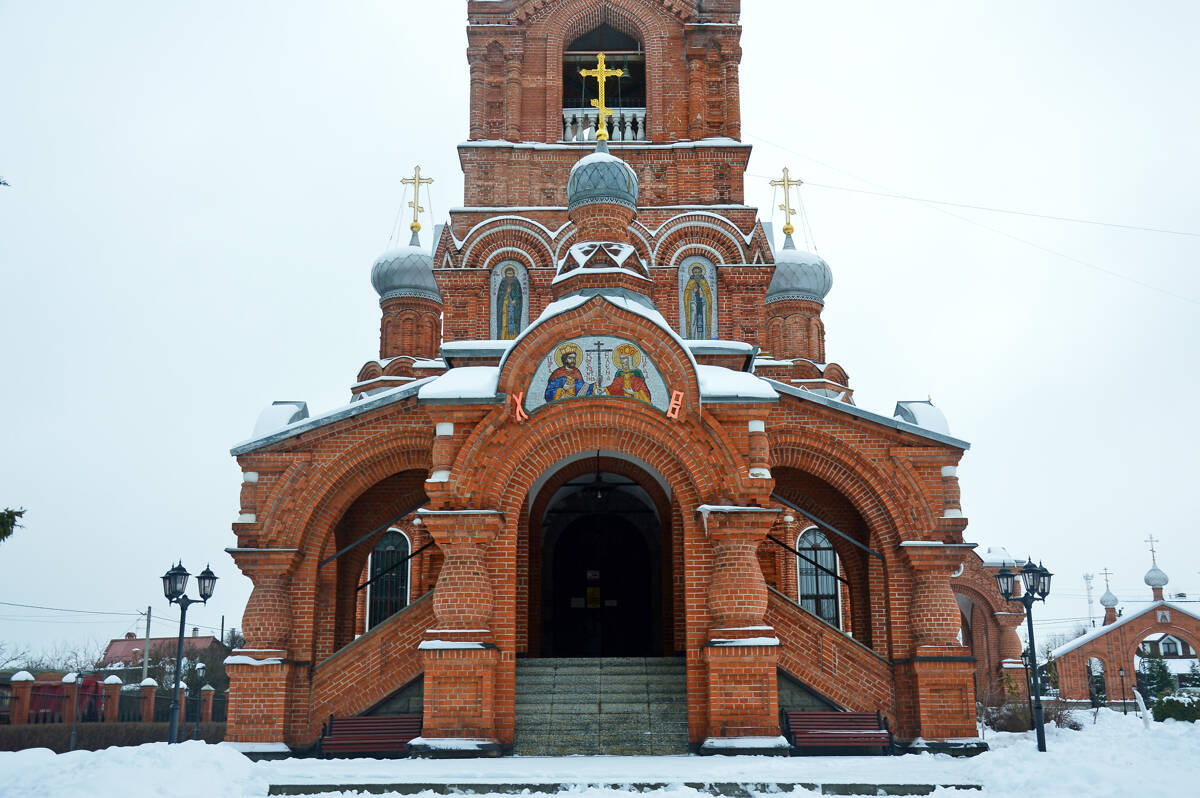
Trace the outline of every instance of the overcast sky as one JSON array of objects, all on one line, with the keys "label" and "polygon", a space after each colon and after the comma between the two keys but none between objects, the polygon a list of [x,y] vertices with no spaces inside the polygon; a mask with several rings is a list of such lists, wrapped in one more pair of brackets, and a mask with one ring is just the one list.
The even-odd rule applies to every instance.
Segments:
[{"label": "overcast sky", "polygon": [[[401,201],[400,179],[418,162],[431,177],[435,222],[463,200],[455,146],[468,132],[464,2],[367,2],[80,2],[0,0],[0,173],[12,186],[0,189],[0,506],[28,507],[24,528],[0,547],[0,601],[127,614],[82,616],[0,605],[0,641],[39,650],[101,642],[142,626],[137,612],[153,605],[155,636],[175,634],[178,614],[162,597],[159,576],[179,557],[194,574],[209,563],[221,578],[213,601],[190,611],[188,625],[237,625],[251,586],[223,550],[233,545],[240,473],[228,449],[248,437],[259,410],[276,399],[306,399],[314,413],[343,404],[359,367],[377,354],[379,310],[368,277],[373,258],[386,247]],[[1039,558],[1057,575],[1042,634],[1062,631],[1087,612],[1082,574],[1111,568],[1114,592],[1123,600],[1146,599],[1147,535],[1154,533],[1171,592],[1200,595],[1196,513],[1200,308],[1200,166],[1197,155],[1200,5],[1192,2],[829,2],[746,0],[741,79],[745,139],[754,145],[747,195],[771,219],[769,179],[786,166],[811,184],[802,191],[819,252],[833,267],[835,286],[826,303],[827,356],[848,369],[858,405],[890,416],[897,400],[932,398],[972,448],[960,467],[968,540]],[[1172,235],[942,207],[823,187],[833,186],[1192,233]]]}]

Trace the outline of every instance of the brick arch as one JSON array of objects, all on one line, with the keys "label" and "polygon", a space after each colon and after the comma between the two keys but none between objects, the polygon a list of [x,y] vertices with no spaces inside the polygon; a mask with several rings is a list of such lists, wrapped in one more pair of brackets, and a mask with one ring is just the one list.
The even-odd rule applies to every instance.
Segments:
[{"label": "brick arch", "polygon": [[1164,623],[1156,621],[1145,625],[1144,629],[1132,633],[1134,641],[1134,650],[1128,653],[1131,659],[1136,653],[1136,649],[1145,638],[1152,634],[1169,634],[1180,639],[1188,644],[1200,657],[1200,624],[1197,624],[1199,630],[1194,633],[1174,623]]},{"label": "brick arch", "polygon": [[334,529],[349,507],[372,486],[393,475],[406,471],[421,470],[429,472],[433,425],[428,425],[429,432],[384,432],[357,445],[317,471],[317,475],[295,499],[297,514],[290,519],[289,530],[278,532],[279,548],[293,547],[308,551],[321,550],[332,536]]},{"label": "brick arch", "polygon": [[[582,34],[604,22],[641,41],[646,54],[647,112],[651,129],[650,139],[660,139],[665,128],[666,107],[660,87],[665,84],[666,66],[665,45],[668,39],[668,24],[679,24],[671,20],[662,4],[653,0],[605,0],[601,3],[591,0],[565,0],[565,2],[547,4],[536,9],[527,17],[530,21],[527,37],[531,41],[544,41],[546,56],[545,72],[549,80],[546,86],[545,122],[557,120],[561,114],[562,82],[562,55],[567,44]],[[552,131],[557,125],[556,121],[547,128]]]},{"label": "brick arch", "polygon": [[516,250],[527,255],[527,268],[551,268],[554,264],[554,254],[551,240],[544,229],[540,229],[532,223],[519,217],[499,217],[476,227],[468,236],[469,241],[459,253],[459,268],[484,268],[493,254],[500,250]]},{"label": "brick arch", "polygon": [[731,221],[715,214],[701,213],[687,213],[671,219],[658,228],[653,254],[653,266],[673,266],[678,252],[690,245],[699,244],[711,247],[721,253],[720,264],[741,264],[746,262],[746,251],[740,231]]}]

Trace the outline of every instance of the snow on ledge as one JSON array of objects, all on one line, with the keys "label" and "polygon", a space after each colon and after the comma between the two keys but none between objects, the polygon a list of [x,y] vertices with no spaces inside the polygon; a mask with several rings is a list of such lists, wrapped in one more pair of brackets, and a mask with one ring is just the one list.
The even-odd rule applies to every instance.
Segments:
[{"label": "snow on ledge", "polygon": [[477,650],[486,649],[487,645],[481,642],[456,641],[438,640],[428,640],[421,642],[418,646],[418,650]]},{"label": "snow on ledge", "polygon": [[780,748],[785,749],[790,748],[788,741],[782,736],[771,737],[763,736],[756,737],[731,737],[727,738],[717,737],[707,737],[701,747],[706,750],[739,748],[750,749]]},{"label": "snow on ledge", "polygon": [[291,749],[284,743],[280,742],[239,742],[223,741],[217,744],[241,753],[290,753]]},{"label": "snow on ledge", "polygon": [[465,399],[479,399],[494,400],[497,395],[499,368],[492,366],[462,366],[451,369],[444,374],[434,378],[419,389],[418,395],[419,401]]},{"label": "snow on ledge", "polygon": [[32,682],[36,680],[34,676],[28,670],[22,670],[12,676],[9,682]]},{"label": "snow on ledge", "polygon": [[434,738],[416,737],[409,742],[409,747],[420,747],[432,750],[455,750],[470,751],[487,750],[495,747],[496,743],[492,740],[465,738]]},{"label": "snow on ledge", "polygon": [[145,687],[158,687],[158,683],[155,679],[148,677],[140,682],[138,686]]},{"label": "snow on ledge", "polygon": [[748,638],[716,638],[709,641],[709,645],[717,647],[733,647],[737,646],[758,647],[775,647],[780,646],[780,640],[776,637],[752,637]]},{"label": "snow on ledge", "polygon": [[224,661],[224,665],[248,665],[252,666],[283,665],[283,659],[276,657],[261,659],[256,659],[252,657],[243,655],[230,655]]},{"label": "snow on ledge", "polygon": [[124,685],[123,680],[117,675],[113,674],[104,679],[103,684],[108,685]]},{"label": "snow on ledge", "polygon": [[701,397],[709,401],[739,401],[743,402],[764,401],[779,401],[778,394],[767,381],[750,373],[735,371],[720,366],[706,365],[697,365],[696,370]]}]

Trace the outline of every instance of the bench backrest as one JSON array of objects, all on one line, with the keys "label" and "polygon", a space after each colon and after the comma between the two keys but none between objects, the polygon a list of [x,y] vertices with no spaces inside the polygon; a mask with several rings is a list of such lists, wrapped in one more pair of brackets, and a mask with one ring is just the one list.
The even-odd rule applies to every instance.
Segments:
[{"label": "bench backrest", "polygon": [[880,730],[886,727],[881,723],[879,715],[875,713],[843,712],[785,712],[788,729],[794,730],[827,729],[852,730]]},{"label": "bench backrest", "polygon": [[422,715],[403,715],[401,716],[363,716],[347,718],[330,718],[329,735],[358,733],[403,734],[419,735],[422,724]]}]

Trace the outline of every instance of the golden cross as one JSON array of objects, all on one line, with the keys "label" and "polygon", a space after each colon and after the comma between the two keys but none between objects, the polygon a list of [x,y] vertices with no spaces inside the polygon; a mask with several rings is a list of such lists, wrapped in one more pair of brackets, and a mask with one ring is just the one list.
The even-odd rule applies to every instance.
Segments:
[{"label": "golden cross", "polygon": [[1156,550],[1154,546],[1155,543],[1160,541],[1154,538],[1153,534],[1150,534],[1148,538],[1143,542],[1147,542],[1150,546],[1150,550],[1152,554],[1152,562],[1154,566],[1158,565],[1156,564]]},{"label": "golden cross", "polygon": [[789,170],[786,166],[783,170],[783,178],[780,180],[774,180],[770,181],[770,185],[774,187],[783,187],[785,194],[784,203],[778,207],[785,212],[785,225],[783,228],[784,235],[791,235],[794,231],[794,227],[791,223],[791,216],[797,212],[791,206],[791,198],[790,191],[792,187],[798,187],[802,185],[803,181],[790,179]]},{"label": "golden cross", "polygon": [[401,180],[402,184],[414,186],[414,193],[413,200],[406,204],[413,209],[413,221],[409,228],[415,233],[422,229],[419,220],[419,213],[426,209],[419,204],[419,195],[420,187],[425,184],[430,184],[435,181],[431,178],[422,178],[420,165],[415,167],[414,176],[411,178],[404,178]]},{"label": "golden cross", "polygon": [[1109,589],[1109,577],[1114,574],[1108,569],[1106,568],[1100,572],[1102,576],[1104,576],[1106,584],[1106,589]]},{"label": "golden cross", "polygon": [[582,77],[595,77],[598,82],[598,99],[591,101],[591,105],[598,109],[598,118],[596,138],[599,141],[607,141],[609,137],[607,130],[607,118],[612,116],[612,110],[606,106],[606,78],[620,76],[624,75],[624,69],[614,70],[606,69],[605,57],[604,53],[597,53],[598,65],[596,69],[585,69],[579,71]]}]

